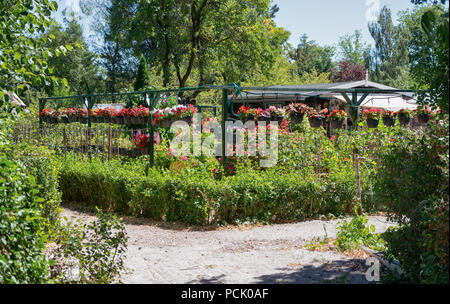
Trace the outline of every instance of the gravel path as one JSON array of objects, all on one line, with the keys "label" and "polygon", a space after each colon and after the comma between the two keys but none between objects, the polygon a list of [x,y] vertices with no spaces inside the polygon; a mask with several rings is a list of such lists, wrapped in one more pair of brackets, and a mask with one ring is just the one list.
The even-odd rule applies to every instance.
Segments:
[{"label": "gravel path", "polygon": [[[238,284],[257,283],[325,283],[329,282],[350,283],[366,283],[365,274],[368,268],[364,259],[353,258],[334,252],[318,252],[305,249],[304,245],[311,242],[314,237],[325,237],[325,228],[329,237],[335,237],[337,224],[343,220],[323,221],[316,220],[291,224],[259,226],[245,226],[226,228],[208,231],[197,231],[181,227],[165,226],[148,222],[144,220],[125,218],[126,228],[129,237],[126,266],[133,271],[123,275],[121,280],[125,283],[160,283],[164,284],[181,283],[234,283]],[[386,218],[381,216],[370,216],[368,222],[376,227],[376,232],[384,232],[392,223],[387,222]],[[92,220],[94,216],[71,209],[63,208],[63,214],[70,220]]]}]

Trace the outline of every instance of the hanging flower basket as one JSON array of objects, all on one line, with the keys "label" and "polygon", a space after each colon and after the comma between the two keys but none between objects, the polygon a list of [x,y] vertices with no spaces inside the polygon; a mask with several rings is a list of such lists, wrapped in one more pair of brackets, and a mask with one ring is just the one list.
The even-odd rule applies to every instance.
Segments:
[{"label": "hanging flower basket", "polygon": [[253,116],[245,116],[247,117],[243,117],[241,120],[243,124],[244,124],[249,121],[254,121],[255,119],[255,117]]},{"label": "hanging flower basket", "polygon": [[279,125],[283,122],[284,118],[285,117],[280,116],[282,117],[273,117],[272,116],[271,121],[277,121]]},{"label": "hanging flower basket", "polygon": [[67,116],[60,116],[59,119],[61,123],[69,123],[69,120]]},{"label": "hanging flower basket", "polygon": [[385,126],[390,127],[394,127],[395,123],[395,118],[393,117],[388,117],[384,116],[383,118],[382,116],[383,123]]},{"label": "hanging flower basket", "polygon": [[264,116],[260,116],[258,117],[257,118],[257,122],[266,122],[266,124],[269,124],[271,120],[271,117]]},{"label": "hanging flower basket", "polygon": [[133,117],[129,118],[131,119],[131,124],[135,124],[136,125],[140,124],[140,118],[138,117]]},{"label": "hanging flower basket", "polygon": [[125,123],[124,117],[122,116],[117,116],[116,119],[116,124],[120,125],[124,125]]},{"label": "hanging flower basket", "polygon": [[171,125],[174,121],[173,119],[165,119],[163,120],[158,120],[155,124],[155,126],[160,127],[170,127]]},{"label": "hanging flower basket", "polygon": [[301,113],[291,113],[290,118],[291,118],[291,122],[294,124],[301,124],[303,121],[304,117],[304,113],[300,114]]},{"label": "hanging flower basket", "polygon": [[377,128],[379,124],[379,119],[377,119],[367,118],[367,124],[369,128]]},{"label": "hanging flower basket", "polygon": [[410,121],[410,117],[407,115],[400,113],[399,112],[398,117],[399,121],[401,125],[408,125]]},{"label": "hanging flower basket", "polygon": [[322,124],[323,119],[319,117],[314,117],[309,119],[310,126],[313,128],[319,128],[323,125]]},{"label": "hanging flower basket", "polygon": [[330,127],[333,129],[341,129],[343,126],[343,120],[338,120],[332,119],[330,123]]},{"label": "hanging flower basket", "polygon": [[77,118],[77,120],[78,122],[83,124],[87,124],[88,120],[87,117],[81,116]]},{"label": "hanging flower basket", "polygon": [[417,119],[418,117],[418,122],[421,123],[428,123],[430,119],[430,115],[428,114],[418,114]]},{"label": "hanging flower basket", "polygon": [[179,119],[186,122],[189,124],[193,123],[192,122],[193,117],[192,116],[189,116]]}]

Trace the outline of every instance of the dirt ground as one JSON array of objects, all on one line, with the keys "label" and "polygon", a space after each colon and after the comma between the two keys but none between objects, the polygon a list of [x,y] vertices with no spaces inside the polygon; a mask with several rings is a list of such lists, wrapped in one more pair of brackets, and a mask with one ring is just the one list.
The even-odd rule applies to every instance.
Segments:
[{"label": "dirt ground", "polygon": [[[307,283],[368,283],[364,276],[368,268],[364,255],[356,256],[349,256],[333,251],[311,251],[304,247],[315,237],[323,238],[326,232],[329,238],[335,237],[337,224],[343,220],[322,221],[316,220],[290,224],[241,226],[212,229],[194,229],[176,225],[154,223],[142,219],[124,218],[129,239],[125,265],[131,270],[121,276],[122,282],[134,284],[151,283],[171,284],[184,283],[234,283],[238,284],[257,283],[292,283],[296,284]],[[70,220],[90,221],[96,218],[91,214],[65,207],[62,214]],[[376,232],[384,232],[388,227],[394,225],[381,216],[370,216],[368,224],[373,224],[376,228]]]}]

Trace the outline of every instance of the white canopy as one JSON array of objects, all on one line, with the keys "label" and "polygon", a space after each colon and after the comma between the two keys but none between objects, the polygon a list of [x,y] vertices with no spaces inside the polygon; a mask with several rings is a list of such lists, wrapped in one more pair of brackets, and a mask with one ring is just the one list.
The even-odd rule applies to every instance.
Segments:
[{"label": "white canopy", "polygon": [[[398,95],[389,95],[373,94],[369,94],[363,102],[362,101],[361,107],[366,108],[379,108],[387,110],[395,111],[399,111],[400,109],[404,109],[415,110],[417,107],[416,100],[414,99],[406,100],[402,97]],[[345,103],[347,103],[343,96],[339,94],[333,94],[333,97]],[[358,95],[359,100],[363,95]]]}]

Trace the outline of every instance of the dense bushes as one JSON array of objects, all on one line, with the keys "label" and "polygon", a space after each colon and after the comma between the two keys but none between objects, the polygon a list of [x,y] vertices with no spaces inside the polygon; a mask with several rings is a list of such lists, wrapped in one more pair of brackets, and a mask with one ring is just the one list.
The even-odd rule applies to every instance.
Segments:
[{"label": "dense bushes", "polygon": [[449,150],[448,123],[439,122],[419,137],[406,137],[398,144],[391,147],[383,156],[382,165],[379,171],[376,187],[376,197],[384,202],[388,208],[390,218],[398,222],[400,227],[387,232],[385,237],[391,256],[398,259],[413,282],[430,283],[448,283],[449,275],[448,269],[449,247]]},{"label": "dense bushes", "polygon": [[47,238],[45,234],[45,225],[47,221],[41,207],[46,201],[39,185],[39,181],[29,173],[23,165],[15,159],[15,151],[10,143],[8,128],[13,121],[13,115],[9,114],[15,109],[5,106],[0,109],[0,283],[39,283],[46,282],[49,277],[49,270],[47,266],[47,260],[43,254],[44,249]]},{"label": "dense bushes", "polygon": [[[126,246],[126,236],[123,223],[114,217],[100,212],[98,221],[94,221],[88,225],[68,223],[61,221],[60,210],[61,195],[59,191],[58,178],[59,169],[56,165],[55,153],[43,147],[37,147],[29,144],[12,145],[10,139],[10,126],[15,123],[17,116],[16,110],[8,105],[0,108],[0,284],[9,283],[107,283],[113,281],[123,269],[123,256]],[[67,264],[70,259],[78,265],[78,276],[69,275],[72,269]]]},{"label": "dense bushes", "polygon": [[115,160],[105,163],[95,157],[89,162],[84,162],[76,156],[67,155],[61,158],[60,181],[64,201],[76,202],[144,216],[157,220],[178,221],[193,224],[204,224],[210,222],[222,222],[233,223],[247,221],[262,221],[271,222],[295,220],[330,214],[341,215],[352,210],[355,193],[354,180],[342,176],[322,177],[313,175],[305,177],[296,171],[279,175],[272,171],[262,171],[250,170],[216,180],[210,172],[196,168],[187,168],[180,173],[168,171],[151,170],[147,178],[144,174],[143,165],[132,163],[123,163]]}]

